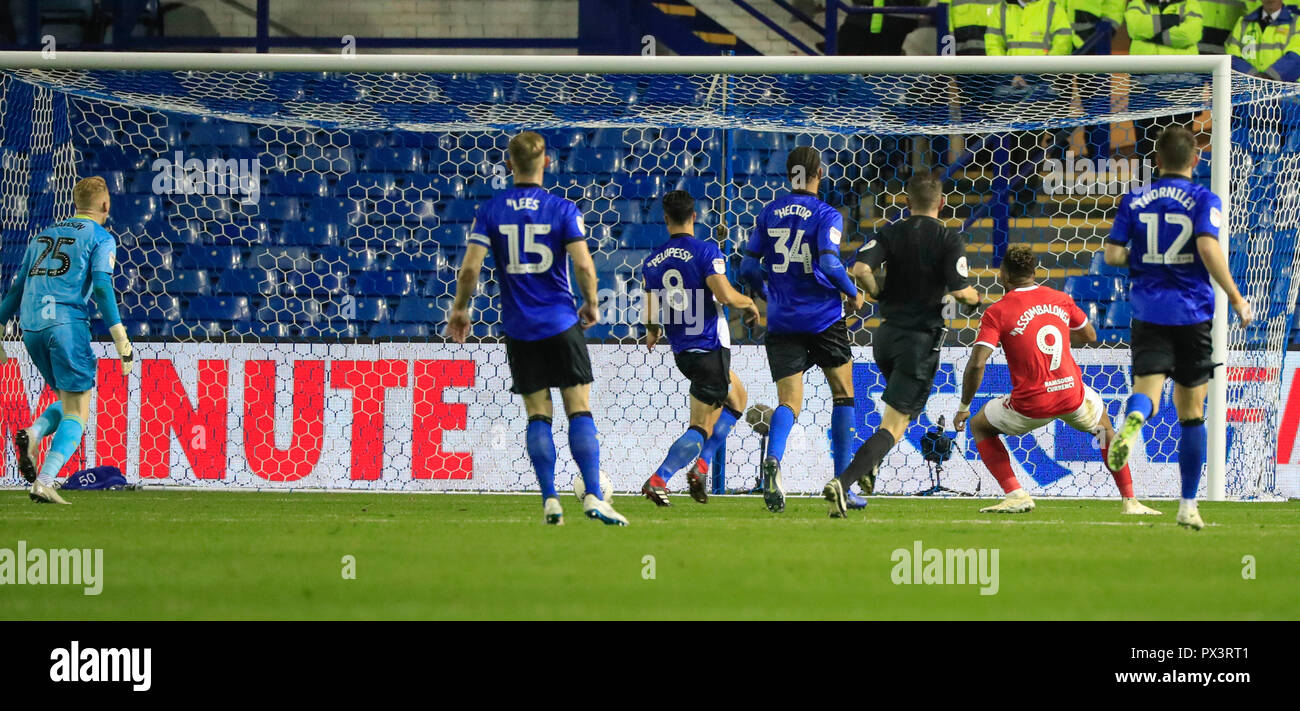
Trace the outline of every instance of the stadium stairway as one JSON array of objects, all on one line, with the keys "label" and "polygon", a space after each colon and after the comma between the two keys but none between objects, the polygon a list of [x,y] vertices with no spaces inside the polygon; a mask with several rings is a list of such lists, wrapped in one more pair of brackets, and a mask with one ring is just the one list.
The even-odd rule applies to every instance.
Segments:
[{"label": "stadium stairway", "polygon": [[671,51],[681,55],[717,55],[728,51],[740,55],[757,55],[759,51],[699,9],[697,0],[639,0],[640,17],[644,20],[646,31],[665,44]]}]

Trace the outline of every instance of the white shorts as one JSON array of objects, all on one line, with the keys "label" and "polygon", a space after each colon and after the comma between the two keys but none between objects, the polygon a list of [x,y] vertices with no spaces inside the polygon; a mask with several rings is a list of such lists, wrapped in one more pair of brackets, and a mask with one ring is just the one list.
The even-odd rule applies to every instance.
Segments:
[{"label": "white shorts", "polygon": [[1052,417],[1042,418],[1030,418],[1016,411],[1010,405],[1010,395],[988,402],[982,410],[990,424],[1000,432],[1010,435],[1020,435],[1028,433],[1059,419],[1078,431],[1092,433],[1101,423],[1101,418],[1106,414],[1106,409],[1100,396],[1097,392],[1085,385],[1083,402],[1075,410]]}]

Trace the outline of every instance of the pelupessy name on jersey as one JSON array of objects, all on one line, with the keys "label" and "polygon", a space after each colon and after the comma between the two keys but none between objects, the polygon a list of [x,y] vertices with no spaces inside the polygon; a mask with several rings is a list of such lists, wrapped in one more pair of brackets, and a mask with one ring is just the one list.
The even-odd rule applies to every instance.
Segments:
[{"label": "pelupessy name on jersey", "polygon": [[538,210],[540,206],[540,200],[535,197],[523,197],[519,198],[507,198],[506,202],[509,207],[516,211],[523,210]]},{"label": "pelupessy name on jersey", "polygon": [[689,250],[678,247],[672,247],[664,251],[649,261],[646,266],[654,267],[666,260],[672,258],[676,258],[685,261],[691,261],[694,255]]},{"label": "pelupessy name on jersey", "polygon": [[778,218],[784,218],[793,215],[797,215],[804,219],[808,219],[813,215],[812,211],[803,205],[795,204],[791,204],[773,211],[774,216]]},{"label": "pelupessy name on jersey", "polygon": [[1011,335],[1019,336],[1033,319],[1044,314],[1051,314],[1056,316],[1068,324],[1069,320],[1067,312],[1061,307],[1057,305],[1045,304],[1038,304],[1024,311],[1018,319],[1016,327],[1011,331]]}]

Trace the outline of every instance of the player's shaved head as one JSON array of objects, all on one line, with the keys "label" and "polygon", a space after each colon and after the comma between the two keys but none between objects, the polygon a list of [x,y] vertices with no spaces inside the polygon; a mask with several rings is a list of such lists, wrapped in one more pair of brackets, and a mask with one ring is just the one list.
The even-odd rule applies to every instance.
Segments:
[{"label": "player's shaved head", "polygon": [[89,211],[98,209],[109,195],[108,187],[104,178],[97,176],[84,178],[76,183],[73,189],[74,208],[79,211]]},{"label": "player's shaved head", "polygon": [[1002,268],[1010,283],[1018,283],[1033,281],[1037,268],[1037,258],[1030,244],[1015,244],[1008,248],[1003,261]]},{"label": "player's shaved head", "polygon": [[545,142],[543,137],[535,132],[527,131],[514,136],[508,144],[508,151],[513,171],[523,174],[531,174],[537,172],[543,165],[545,154]]},{"label": "player's shaved head", "polygon": [[675,190],[666,194],[662,200],[665,222],[670,225],[683,225],[692,221],[695,215],[695,200],[686,190]]},{"label": "player's shaved head", "polygon": [[943,195],[942,185],[940,179],[928,170],[913,175],[906,184],[906,193],[909,207],[913,213],[933,211],[940,207]]},{"label": "player's shaved head", "polygon": [[1156,141],[1155,146],[1158,161],[1162,171],[1184,171],[1190,169],[1194,165],[1198,152],[1195,136],[1190,130],[1182,126],[1170,126],[1163,130]]},{"label": "player's shaved head", "polygon": [[796,189],[805,189],[808,183],[820,177],[821,169],[821,157],[819,151],[810,146],[798,146],[790,151],[787,158],[787,177]]}]

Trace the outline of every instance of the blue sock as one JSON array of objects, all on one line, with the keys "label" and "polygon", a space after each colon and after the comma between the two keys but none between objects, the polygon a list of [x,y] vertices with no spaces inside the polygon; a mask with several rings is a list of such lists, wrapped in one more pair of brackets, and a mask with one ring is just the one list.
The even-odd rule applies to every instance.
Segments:
[{"label": "blue sock", "polygon": [[665,482],[675,473],[695,461],[699,456],[705,439],[703,429],[698,427],[690,427],[685,433],[676,440],[670,448],[666,457],[656,472]]},{"label": "blue sock", "polygon": [[84,427],[80,419],[74,415],[64,415],[55,433],[38,476],[38,480],[45,485],[52,485],[59,472],[67,461],[76,450],[81,440]]},{"label": "blue sock", "polygon": [[1142,415],[1145,420],[1149,420],[1154,412],[1154,406],[1150,398],[1144,394],[1135,392],[1131,394],[1127,402],[1126,414],[1136,412]]},{"label": "blue sock", "polygon": [[841,474],[851,461],[855,453],[854,442],[854,418],[855,410],[853,398],[837,398],[832,411],[831,430],[831,444],[834,466],[834,476]]},{"label": "blue sock", "polygon": [[1203,466],[1206,459],[1207,441],[1206,427],[1203,419],[1182,421],[1179,445],[1179,467],[1181,479],[1181,495],[1183,499],[1195,499],[1201,479]]},{"label": "blue sock", "polygon": [[535,416],[528,421],[526,440],[526,448],[539,482],[543,499],[557,497],[554,482],[554,474],[556,455],[552,432],[552,419],[544,416]]},{"label": "blue sock", "polygon": [[776,408],[771,417],[768,445],[768,455],[780,461],[783,457],[787,439],[795,420],[795,415],[791,408],[785,405],[781,405]]},{"label": "blue sock", "polygon": [[708,466],[712,466],[717,450],[725,445],[726,440],[732,428],[739,418],[740,413],[724,406],[713,429],[711,436],[704,442],[699,457],[705,461]]},{"label": "blue sock", "polygon": [[592,494],[603,501],[604,495],[600,487],[599,464],[599,446],[594,421],[590,412],[578,412],[569,417],[569,444],[572,455],[581,473],[587,493]]},{"label": "blue sock", "polygon": [[63,417],[63,407],[61,401],[56,401],[48,406],[38,419],[32,423],[31,428],[37,439],[41,439],[55,431],[58,427]]}]

